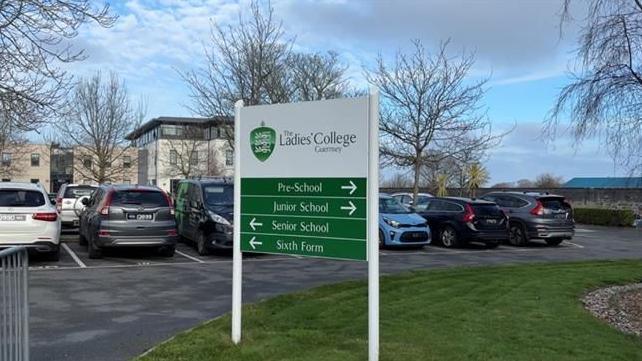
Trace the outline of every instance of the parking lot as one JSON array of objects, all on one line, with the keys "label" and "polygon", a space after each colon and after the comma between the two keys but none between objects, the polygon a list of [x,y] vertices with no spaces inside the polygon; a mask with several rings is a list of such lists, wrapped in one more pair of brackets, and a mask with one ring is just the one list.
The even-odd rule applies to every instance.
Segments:
[{"label": "parking lot", "polygon": [[[231,305],[231,256],[227,254],[200,256],[189,245],[179,244],[174,258],[164,258],[146,250],[118,250],[106,253],[104,259],[94,260],[88,258],[86,248],[78,245],[74,231],[65,231],[63,235],[64,244],[60,262],[51,263],[32,259],[30,285],[33,360],[127,360],[180,331],[194,326],[203,321],[229,312]],[[496,250],[474,245],[461,249],[448,249],[432,246],[417,250],[382,250],[381,255],[381,271],[388,274],[407,270],[464,265],[474,266],[526,262],[642,258],[642,232],[631,229],[580,226],[573,241],[552,248],[542,243],[533,243],[526,247],[499,246]],[[255,302],[272,296],[341,280],[366,279],[366,263],[265,255],[249,255],[244,260],[244,302]]]}]

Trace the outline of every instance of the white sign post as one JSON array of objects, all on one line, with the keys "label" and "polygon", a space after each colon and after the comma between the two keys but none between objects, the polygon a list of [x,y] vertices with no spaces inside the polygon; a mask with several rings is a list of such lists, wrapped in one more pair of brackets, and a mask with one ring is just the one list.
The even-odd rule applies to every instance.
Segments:
[{"label": "white sign post", "polygon": [[374,88],[368,97],[246,107],[240,101],[236,103],[235,121],[234,232],[232,311],[232,341],[237,344],[241,341],[242,268],[242,252],[285,254],[325,258],[368,261],[369,333],[369,361],[378,361],[379,334],[378,169],[379,165],[378,138],[378,91]]}]

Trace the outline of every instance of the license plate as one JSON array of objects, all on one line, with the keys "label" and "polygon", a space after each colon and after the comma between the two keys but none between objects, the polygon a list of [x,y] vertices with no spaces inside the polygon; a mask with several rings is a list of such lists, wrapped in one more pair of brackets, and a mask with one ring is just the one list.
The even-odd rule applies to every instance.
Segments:
[{"label": "license plate", "polygon": [[151,214],[128,214],[128,219],[133,220],[145,220],[143,221],[151,220],[153,219],[153,215]]},{"label": "license plate", "polygon": [[497,224],[497,220],[493,219],[488,219],[485,221],[489,224]]},{"label": "license plate", "polygon": [[18,215],[2,214],[4,215],[0,215],[0,222],[8,222],[25,221],[26,219],[25,215]]},{"label": "license plate", "polygon": [[555,217],[558,219],[565,219],[567,218],[567,214],[557,214]]}]

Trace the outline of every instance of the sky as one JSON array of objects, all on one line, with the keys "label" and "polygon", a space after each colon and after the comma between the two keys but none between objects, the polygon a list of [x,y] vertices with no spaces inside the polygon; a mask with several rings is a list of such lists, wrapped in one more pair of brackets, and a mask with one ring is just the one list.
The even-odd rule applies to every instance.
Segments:
[{"label": "sky", "polygon": [[[412,39],[420,39],[429,51],[445,40],[450,39],[449,49],[455,54],[465,51],[476,53],[476,63],[471,72],[471,78],[489,78],[489,88],[484,99],[494,131],[499,133],[512,129],[500,146],[492,150],[484,163],[491,176],[489,184],[534,177],[546,171],[567,179],[578,176],[612,176],[627,173],[617,167],[596,139],[575,145],[565,125],[560,126],[556,139],[542,137],[542,127],[559,91],[569,80],[568,72],[574,64],[574,51],[583,14],[582,0],[572,9],[577,22],[560,27],[559,16],[562,0],[272,0],[275,16],[282,21],[285,31],[293,37],[295,50],[314,52],[336,51],[348,67],[349,80],[356,86],[365,86],[362,68],[371,66],[378,53],[388,60],[396,51],[409,51]],[[97,71],[115,71],[124,79],[132,96],[146,99],[149,119],[159,116],[196,116],[190,110],[189,89],[178,73],[198,68],[203,62],[212,23],[229,24],[248,12],[248,1],[214,0],[111,0],[112,11],[120,17],[112,28],[103,28],[90,24],[82,27],[72,45],[84,49],[88,58],[69,67],[70,74],[85,76]]]}]

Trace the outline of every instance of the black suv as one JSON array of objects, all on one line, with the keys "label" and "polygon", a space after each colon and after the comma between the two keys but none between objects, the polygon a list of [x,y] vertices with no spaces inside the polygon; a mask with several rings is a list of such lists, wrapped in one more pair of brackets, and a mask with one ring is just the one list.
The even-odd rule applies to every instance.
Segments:
[{"label": "black suv", "polygon": [[225,177],[198,179],[191,179],[183,180],[178,184],[176,198],[176,218],[179,236],[184,240],[194,243],[199,255],[206,255],[212,250],[228,250],[232,248],[233,240],[233,211],[234,189],[232,179]]},{"label": "black suv", "polygon": [[508,239],[508,220],[505,214],[495,203],[483,200],[476,199],[449,197],[440,198],[436,197],[429,199],[425,210],[419,212],[428,222],[435,237],[445,248],[460,247],[471,241],[484,243],[491,249]]},{"label": "black suv", "polygon": [[79,222],[79,244],[87,244],[90,258],[101,258],[103,248],[112,247],[153,247],[158,249],[161,255],[168,257],[174,256],[175,246],[178,238],[171,199],[163,190],[155,187],[132,185],[102,185],[88,198],[82,198],[82,202],[87,208],[80,213]]},{"label": "black suv", "polygon": [[550,245],[559,245],[564,239],[571,239],[574,235],[574,224],[572,208],[563,196],[545,193],[525,192],[490,192],[481,198],[497,203],[509,217],[510,237],[510,244],[521,246],[527,244],[530,239],[543,239]]}]

